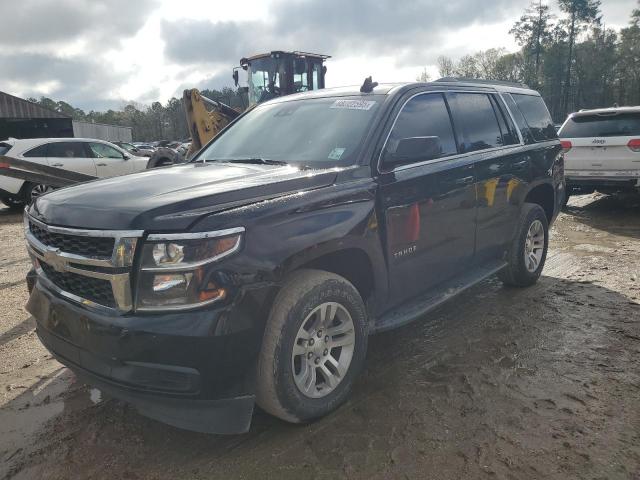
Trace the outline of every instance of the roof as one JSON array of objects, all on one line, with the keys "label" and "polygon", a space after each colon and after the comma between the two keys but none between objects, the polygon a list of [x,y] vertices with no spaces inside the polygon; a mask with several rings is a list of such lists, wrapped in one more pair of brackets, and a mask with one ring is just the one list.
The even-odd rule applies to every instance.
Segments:
[{"label": "roof", "polygon": [[594,109],[583,109],[578,112],[571,113],[569,116],[571,117],[576,116],[601,115],[613,114],[622,113],[635,113],[640,112],[640,106],[624,106],[622,107],[613,107]]},{"label": "roof", "polygon": [[503,86],[527,89],[530,89],[527,85],[523,83],[506,81],[494,80],[478,79],[463,77],[443,77],[434,81],[439,83],[470,84],[478,84],[494,86]]},{"label": "roof", "polygon": [[[278,55],[293,55],[301,57],[307,57],[316,58],[324,60],[332,57],[331,56],[322,54],[311,53],[307,52],[295,51],[270,51],[272,52],[267,52],[253,55],[245,58],[249,61],[263,58],[272,57]],[[242,60],[246,60],[241,58],[241,64]]]},{"label": "roof", "polygon": [[0,118],[20,118],[24,119],[41,118],[45,118],[49,119],[54,118],[62,118],[69,119],[70,117],[61,113],[45,108],[37,104],[3,92],[0,92]]},{"label": "roof", "polygon": [[519,93],[533,95],[539,95],[538,92],[520,84],[513,84],[506,82],[496,82],[480,80],[479,81],[468,79],[461,80],[453,79],[445,79],[426,83],[422,82],[380,83],[369,93],[362,93],[358,85],[320,89],[283,96],[264,102],[270,104],[295,100],[306,98],[315,98],[349,96],[388,95],[418,87],[425,87],[428,89],[439,89],[454,90],[458,88],[467,89],[481,90],[489,92],[505,92]]}]

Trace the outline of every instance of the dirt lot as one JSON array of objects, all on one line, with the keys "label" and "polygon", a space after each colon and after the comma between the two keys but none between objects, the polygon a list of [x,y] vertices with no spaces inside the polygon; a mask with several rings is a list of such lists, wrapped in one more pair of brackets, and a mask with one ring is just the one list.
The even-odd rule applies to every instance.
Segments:
[{"label": "dirt lot", "polygon": [[598,194],[573,198],[568,213],[561,215],[553,230],[552,244],[542,280],[532,289],[504,289],[496,279],[486,281],[424,319],[402,329],[371,338],[367,369],[347,404],[328,417],[308,426],[291,426],[257,412],[250,433],[231,437],[203,435],[182,431],[139,416],[135,410],[75,381],[75,376],[50,357],[34,335],[34,322],[23,309],[28,295],[22,279],[28,268],[20,216],[0,209],[0,455],[0,478],[193,479],[215,478],[332,479],[338,478],[401,479],[495,478],[516,479],[640,479],[640,197],[609,198]]}]

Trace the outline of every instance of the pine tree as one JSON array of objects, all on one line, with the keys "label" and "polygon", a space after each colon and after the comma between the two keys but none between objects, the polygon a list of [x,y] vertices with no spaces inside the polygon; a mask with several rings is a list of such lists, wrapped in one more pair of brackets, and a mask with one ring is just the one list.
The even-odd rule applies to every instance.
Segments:
[{"label": "pine tree", "polygon": [[562,108],[563,114],[569,113],[569,104],[572,87],[572,77],[574,58],[575,53],[574,49],[578,35],[587,25],[596,25],[600,23],[600,0],[558,0],[561,11],[569,16],[563,20],[562,25],[567,28],[568,42],[568,51],[566,63]]}]

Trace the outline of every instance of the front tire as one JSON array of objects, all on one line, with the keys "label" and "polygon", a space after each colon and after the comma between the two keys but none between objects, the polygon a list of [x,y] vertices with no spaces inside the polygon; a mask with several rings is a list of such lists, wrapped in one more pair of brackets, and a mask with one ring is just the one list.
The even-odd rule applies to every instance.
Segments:
[{"label": "front tire", "polygon": [[321,270],[301,270],[293,273],[276,297],[266,325],[258,365],[256,400],[262,409],[279,418],[292,423],[300,423],[324,416],[345,401],[357,376],[364,364],[367,346],[366,310],[363,301],[355,287],[343,277]]},{"label": "front tire", "polygon": [[55,189],[49,185],[29,183],[25,185],[24,192],[24,199],[27,204],[30,205],[39,197],[48,193]]},{"label": "front tire", "polygon": [[536,204],[524,203],[516,234],[507,255],[508,265],[498,274],[503,283],[508,286],[525,287],[536,283],[544,267],[548,246],[548,223],[546,215],[542,207]]},{"label": "front tire", "polygon": [[17,211],[25,208],[25,202],[19,197],[11,196],[0,197],[0,201],[6,205],[10,210]]}]

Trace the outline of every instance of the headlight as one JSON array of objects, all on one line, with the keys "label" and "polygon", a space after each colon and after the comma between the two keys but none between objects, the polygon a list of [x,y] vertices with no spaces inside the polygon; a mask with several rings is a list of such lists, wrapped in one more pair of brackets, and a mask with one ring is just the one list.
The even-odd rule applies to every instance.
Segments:
[{"label": "headlight", "polygon": [[138,283],[137,306],[138,310],[171,309],[183,309],[192,308],[223,299],[226,295],[226,290],[214,282],[207,265],[240,250],[244,228],[240,227],[221,231],[190,234],[150,234],[142,250],[141,269]]}]

